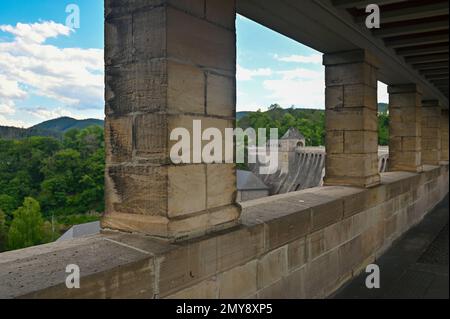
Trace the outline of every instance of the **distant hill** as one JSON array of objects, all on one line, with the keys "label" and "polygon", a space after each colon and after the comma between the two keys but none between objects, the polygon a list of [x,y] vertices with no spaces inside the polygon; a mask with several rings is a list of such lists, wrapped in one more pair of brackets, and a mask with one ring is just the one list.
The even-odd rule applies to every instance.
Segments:
[{"label": "distant hill", "polygon": [[68,117],[61,117],[59,118],[43,122],[32,127],[31,129],[48,130],[55,131],[63,133],[71,129],[83,129],[87,127],[95,125],[101,126],[105,125],[103,120],[95,119],[78,120]]},{"label": "distant hill", "polygon": [[[240,120],[250,114],[256,112],[250,111],[241,111],[236,113],[236,120]],[[386,103],[378,103],[378,112],[382,113],[386,113],[388,110],[388,104]],[[301,113],[303,112],[299,110],[306,110],[306,113],[314,113],[318,112],[320,113],[324,111],[325,110],[311,109],[294,109],[294,113]],[[290,109],[279,109],[274,112],[280,115],[286,113]],[[273,111],[269,112],[273,114]]]},{"label": "distant hill", "polygon": [[95,119],[78,120],[68,117],[59,118],[43,122],[27,129],[14,127],[0,126],[0,138],[7,139],[20,139],[29,137],[34,136],[43,136],[48,137],[61,138],[63,134],[67,131],[71,129],[82,129],[90,126],[97,125],[103,127],[105,121],[101,120]]},{"label": "distant hill", "polygon": [[239,120],[241,119],[250,113],[252,112],[246,111],[242,111],[240,112],[236,112],[236,119]]}]

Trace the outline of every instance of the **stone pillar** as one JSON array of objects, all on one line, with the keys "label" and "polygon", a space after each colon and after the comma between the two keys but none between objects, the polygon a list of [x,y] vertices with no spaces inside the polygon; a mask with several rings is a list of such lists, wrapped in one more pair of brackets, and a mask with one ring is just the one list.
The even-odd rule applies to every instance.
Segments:
[{"label": "stone pillar", "polygon": [[363,187],[370,187],[379,184],[380,180],[378,169],[378,136],[377,113],[377,62],[365,49],[324,55],[324,64],[326,68],[326,173],[324,185],[341,185]]},{"label": "stone pillar", "polygon": [[422,93],[418,86],[414,84],[409,84],[405,85],[397,85],[389,86],[388,90],[389,94],[389,131],[390,135],[389,144],[389,171],[401,171],[420,172],[423,170],[421,156],[421,115]]},{"label": "stone pillar", "polygon": [[447,109],[442,109],[441,114],[441,153],[440,160],[443,161],[449,161],[449,110]]},{"label": "stone pillar", "polygon": [[[145,0],[137,1],[105,0],[106,121],[105,125],[106,155],[106,179],[105,183],[106,211],[102,221],[102,228],[141,233],[173,241],[200,235],[235,225],[240,215],[240,210],[236,204],[236,176],[234,164],[217,163],[213,164],[197,163],[193,160],[200,155],[192,145],[204,146],[210,142],[198,141],[202,136],[195,136],[193,121],[200,120],[202,129],[215,128],[221,130],[223,142],[225,128],[233,128],[235,123],[236,65],[235,2],[231,0]],[[190,159],[188,163],[175,164],[170,156],[171,148],[180,140],[170,140],[174,128],[185,128],[190,134]]]},{"label": "stone pillar", "polygon": [[441,108],[439,100],[428,100],[422,102],[422,163],[430,165],[439,165],[441,152],[441,131],[440,127],[441,121]]}]

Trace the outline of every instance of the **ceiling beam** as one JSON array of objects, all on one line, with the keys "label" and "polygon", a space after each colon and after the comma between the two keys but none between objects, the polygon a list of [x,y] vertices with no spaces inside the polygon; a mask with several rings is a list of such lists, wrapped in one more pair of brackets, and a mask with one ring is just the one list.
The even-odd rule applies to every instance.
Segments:
[{"label": "ceiling beam", "polygon": [[404,56],[409,56],[422,55],[440,53],[444,53],[449,52],[448,42],[444,44],[440,44],[431,46],[417,47],[408,47],[397,49],[397,54]]},{"label": "ceiling beam", "polygon": [[403,38],[402,37],[398,38],[386,39],[385,42],[386,46],[394,48],[409,47],[407,46],[421,45],[430,44],[445,43],[449,41],[449,36],[447,32],[443,34],[435,34],[431,35],[421,34],[416,37],[410,37],[410,36]]},{"label": "ceiling beam", "polygon": [[[335,7],[347,9],[356,7],[359,8],[363,8],[371,4],[375,3],[376,2],[373,0],[333,0],[332,2]],[[390,3],[403,2],[407,0],[378,0],[376,3],[379,5],[392,4]]]},{"label": "ceiling beam", "polygon": [[[423,4],[415,6],[398,8],[390,10],[386,9],[380,8],[381,14],[381,24],[395,22],[418,19],[433,17],[448,14],[448,2],[442,0],[442,2]],[[364,23],[366,19],[367,15],[361,15],[356,18],[356,22],[360,23]]]},{"label": "ceiling beam", "polygon": [[448,61],[446,62],[435,62],[425,63],[415,64],[412,66],[416,69],[421,70],[430,70],[446,68],[448,69],[449,68],[449,64]]},{"label": "ceiling beam", "polygon": [[444,80],[428,80],[436,86],[448,87],[449,83],[449,80],[448,79]]},{"label": "ceiling beam", "polygon": [[437,31],[444,30],[448,30],[449,27],[448,20],[443,20],[439,21],[435,21],[417,22],[411,25],[394,26],[392,27],[382,25],[381,28],[373,30],[373,35],[384,38],[389,37],[404,35],[419,33]]},{"label": "ceiling beam", "polygon": [[429,80],[448,80],[449,78],[448,72],[447,74],[437,75],[427,76],[425,77]]},{"label": "ceiling beam", "polygon": [[428,75],[445,74],[448,74],[449,71],[448,68],[443,68],[441,69],[427,70],[421,71],[421,75],[422,74],[427,76]]},{"label": "ceiling beam", "polygon": [[440,62],[447,61],[447,63],[449,58],[448,54],[434,54],[430,55],[420,56],[410,57],[406,57],[405,59],[407,63],[411,64],[415,64],[431,62]]}]

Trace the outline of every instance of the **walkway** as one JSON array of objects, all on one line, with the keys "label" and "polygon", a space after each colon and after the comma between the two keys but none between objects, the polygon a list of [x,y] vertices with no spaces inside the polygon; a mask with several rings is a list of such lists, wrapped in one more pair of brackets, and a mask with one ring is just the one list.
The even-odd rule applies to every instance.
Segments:
[{"label": "walkway", "polygon": [[380,269],[380,289],[367,289],[365,285],[366,273],[363,273],[335,294],[334,298],[342,299],[347,298],[352,299],[356,298],[371,299],[375,298],[388,299],[410,299],[449,298],[449,195],[418,225],[409,231],[400,239],[376,262]]}]

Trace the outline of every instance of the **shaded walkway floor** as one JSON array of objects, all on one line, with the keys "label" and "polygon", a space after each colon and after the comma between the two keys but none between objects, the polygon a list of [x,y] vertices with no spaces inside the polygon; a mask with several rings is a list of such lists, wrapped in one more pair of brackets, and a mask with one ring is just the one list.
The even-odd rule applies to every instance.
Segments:
[{"label": "shaded walkway floor", "polygon": [[410,230],[401,238],[380,258],[376,262],[380,269],[380,289],[366,289],[365,281],[368,274],[364,272],[338,291],[332,298],[358,298],[371,299],[375,298],[390,299],[398,299],[409,298],[413,299],[444,298],[449,298],[449,195],[431,212],[426,216],[422,222]]}]

